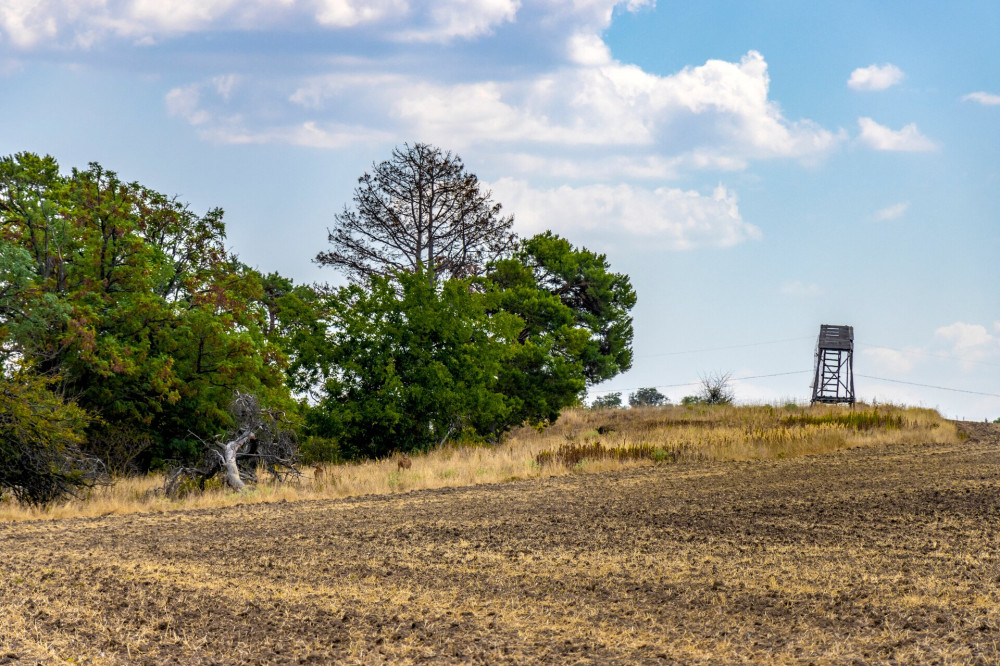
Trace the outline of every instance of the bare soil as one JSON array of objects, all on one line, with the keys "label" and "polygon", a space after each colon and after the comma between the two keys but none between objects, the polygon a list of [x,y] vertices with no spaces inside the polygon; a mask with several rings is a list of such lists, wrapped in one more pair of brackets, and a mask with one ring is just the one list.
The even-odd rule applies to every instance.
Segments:
[{"label": "bare soil", "polygon": [[132,663],[141,664],[332,663],[984,663],[1000,663],[1000,430],[994,425],[962,424],[969,438],[959,445],[911,445],[861,448],[823,456],[741,463],[666,464],[627,471],[343,500],[247,505],[221,509],[0,525],[0,663]]}]

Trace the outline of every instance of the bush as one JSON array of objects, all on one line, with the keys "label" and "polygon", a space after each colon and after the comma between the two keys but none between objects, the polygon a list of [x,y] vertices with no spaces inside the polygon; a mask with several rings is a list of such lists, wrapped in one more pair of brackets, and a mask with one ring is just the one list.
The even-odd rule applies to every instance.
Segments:
[{"label": "bush", "polygon": [[629,395],[629,404],[631,407],[654,406],[660,406],[669,402],[669,399],[658,391],[655,387],[641,388]]},{"label": "bush", "polygon": [[609,393],[605,395],[596,397],[591,406],[594,409],[617,409],[622,407],[622,395],[619,391],[614,393]]},{"label": "bush", "polygon": [[0,379],[0,493],[9,492],[21,503],[43,505],[75,492],[80,487],[91,485],[103,470],[99,462],[85,456],[78,450],[88,419],[85,412],[72,403],[66,403],[49,389],[48,381],[35,375],[24,373]]},{"label": "bush", "polygon": [[317,436],[309,436],[299,445],[299,453],[303,464],[310,465],[321,462],[326,463],[340,463],[344,461],[344,457],[341,453],[340,447],[336,439]]},{"label": "bush", "polygon": [[702,388],[700,396],[700,401],[705,404],[712,405],[731,405],[735,397],[735,393],[730,384],[731,373],[727,372],[725,373],[711,373],[702,377],[701,382]]}]

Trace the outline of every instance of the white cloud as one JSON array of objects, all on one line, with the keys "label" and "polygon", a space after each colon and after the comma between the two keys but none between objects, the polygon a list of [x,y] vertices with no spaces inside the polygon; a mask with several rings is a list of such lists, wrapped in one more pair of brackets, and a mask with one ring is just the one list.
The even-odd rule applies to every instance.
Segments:
[{"label": "white cloud", "polygon": [[521,3],[515,0],[438,0],[430,3],[428,27],[403,31],[397,34],[397,38],[406,41],[424,41],[437,42],[448,41],[455,38],[471,38],[490,33],[497,26],[513,21]]},{"label": "white cloud", "polygon": [[895,151],[916,152],[931,151],[937,149],[937,145],[932,141],[920,133],[915,123],[908,124],[898,131],[892,130],[879,124],[870,118],[863,117],[858,120],[861,131],[860,140],[875,150],[884,151]]},{"label": "white cloud", "polygon": [[742,219],[735,194],[720,185],[709,195],[665,187],[650,189],[625,184],[607,185],[564,186],[548,189],[536,189],[523,180],[504,178],[491,183],[491,187],[498,200],[503,201],[506,210],[514,214],[518,229],[524,234],[549,229],[562,233],[586,230],[623,234],[640,239],[646,246],[674,250],[685,250],[700,247],[725,247],[761,238],[760,229]]},{"label": "white cloud", "polygon": [[[136,43],[150,44],[163,37],[209,30],[256,30],[265,25],[312,25],[329,29],[347,29],[362,25],[380,27],[385,36],[403,40],[444,42],[457,38],[471,38],[491,32],[497,26],[514,20],[520,5],[519,0],[5,0],[0,6],[0,33],[5,34],[16,47],[23,49],[51,45],[87,47],[110,37],[125,37]],[[604,0],[596,3],[609,11],[620,2]],[[573,10],[589,13],[595,10],[590,6]],[[399,29],[404,20],[408,28]]]},{"label": "white cloud", "polygon": [[962,97],[962,101],[971,101],[976,102],[982,105],[991,106],[995,106],[1000,105],[1000,95],[988,93],[980,91],[968,94]]},{"label": "white cloud", "polygon": [[341,28],[346,28],[379,21],[389,16],[399,16],[408,12],[409,8],[408,3],[404,0],[316,0],[315,18],[319,24],[326,27]]},{"label": "white cloud", "polygon": [[229,74],[231,75],[222,75],[212,78],[211,81],[218,95],[224,100],[228,101],[234,89],[240,80],[240,76]]},{"label": "white cloud", "polygon": [[52,2],[39,2],[35,0],[8,0],[0,4],[0,28],[13,45],[18,48],[27,48],[42,40],[55,38],[58,32],[58,20]]},{"label": "white cloud", "polygon": [[394,137],[390,134],[369,129],[365,127],[340,124],[319,125],[315,122],[309,121],[296,126],[279,127],[257,132],[247,130],[239,126],[238,122],[223,124],[205,130],[200,133],[203,138],[215,143],[230,144],[285,144],[311,148],[330,149],[337,149],[360,143],[373,143],[391,141]]},{"label": "white cloud", "polygon": [[848,86],[854,90],[873,91],[883,90],[901,82],[906,77],[900,68],[892,64],[877,65],[873,64],[867,67],[855,69],[848,80]]},{"label": "white cloud", "polygon": [[797,280],[789,282],[783,283],[778,291],[783,294],[796,297],[802,297],[817,296],[823,293],[818,284],[812,283],[807,284]]},{"label": "white cloud", "polygon": [[[948,344],[953,355],[969,363],[965,364],[966,369],[969,369],[972,363],[994,358],[1000,357],[1000,337],[991,334],[985,326],[960,322],[954,323],[937,329],[934,334],[936,338]],[[1000,329],[995,323],[995,329]]]},{"label": "white cloud", "polygon": [[570,37],[568,47],[570,61],[583,66],[601,66],[610,64],[612,60],[610,50],[598,34],[590,33],[579,33]]},{"label": "white cloud", "polygon": [[201,94],[199,85],[195,84],[184,87],[175,88],[169,91],[165,97],[165,102],[168,112],[171,116],[180,117],[193,125],[201,125],[209,121],[211,117],[209,113],[200,107]]},{"label": "white cloud", "polygon": [[874,219],[877,221],[886,221],[898,219],[906,213],[910,207],[910,202],[901,202],[878,210],[874,215]]},{"label": "white cloud", "polygon": [[912,352],[922,353],[918,350],[901,351],[882,347],[861,349],[861,354],[865,361],[873,366],[875,372],[891,374],[908,372],[913,368],[915,363]]},{"label": "white cloud", "polygon": [[642,147],[661,155],[685,155],[689,166],[708,168],[744,168],[747,160],[779,157],[812,158],[826,154],[844,138],[807,121],[789,122],[768,98],[769,80],[766,63],[760,53],[750,52],[738,63],[711,60],[699,67],[689,67],[671,76],[656,76],[631,65],[615,63],[594,67],[604,57],[583,47],[586,66],[562,69],[530,79],[507,82],[490,81],[447,85],[426,82],[405,86],[394,96],[396,117],[413,127],[416,134],[454,145],[467,145],[479,142],[529,142],[548,145]]}]

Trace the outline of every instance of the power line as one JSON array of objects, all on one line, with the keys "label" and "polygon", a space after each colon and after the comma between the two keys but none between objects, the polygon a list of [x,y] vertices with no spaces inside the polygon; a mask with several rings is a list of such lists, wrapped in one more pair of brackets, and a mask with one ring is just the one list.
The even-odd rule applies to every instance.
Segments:
[{"label": "power line", "polygon": [[734,349],[753,347],[811,339],[815,336],[804,336],[795,338],[760,342],[709,348],[696,349],[672,352],[667,352],[655,354],[648,354],[639,356],[636,358],[648,358],[689,354]]},{"label": "power line", "polygon": [[994,397],[1000,397],[1000,394],[982,392],[960,389],[925,384],[884,378],[860,374],[855,373],[855,376],[874,380],[900,384],[910,385],[947,391]]},{"label": "power line", "polygon": [[[809,370],[796,371],[767,374],[751,376],[730,378],[730,381],[737,381],[799,374],[812,373],[810,369]],[[702,384],[701,380],[698,381],[667,385],[658,385],[654,388],[673,388],[697,385]],[[637,390],[644,387],[632,387],[630,388],[620,388],[612,390],[598,391],[591,392],[594,394],[605,394]]]}]

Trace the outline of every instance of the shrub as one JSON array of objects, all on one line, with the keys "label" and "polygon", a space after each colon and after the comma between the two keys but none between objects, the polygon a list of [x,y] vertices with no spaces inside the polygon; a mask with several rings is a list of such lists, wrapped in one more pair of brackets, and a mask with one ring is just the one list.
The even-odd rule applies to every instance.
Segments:
[{"label": "shrub", "polygon": [[594,409],[617,409],[622,407],[622,395],[619,391],[614,393],[609,393],[595,398],[591,406]]},{"label": "shrub", "polygon": [[641,388],[629,395],[629,404],[631,407],[652,406],[660,406],[669,402],[668,398],[662,394],[654,387]]},{"label": "shrub", "polygon": [[88,419],[84,411],[72,403],[66,403],[49,389],[48,381],[40,376],[24,373],[0,379],[0,494],[7,490],[23,504],[43,505],[75,492],[79,488],[90,485],[100,476],[103,469],[99,462],[82,454],[79,448]]},{"label": "shrub", "polygon": [[735,397],[735,393],[730,384],[731,373],[727,372],[725,373],[711,373],[702,377],[701,382],[702,388],[700,396],[701,402],[710,405],[731,405]]},{"label": "shrub", "polygon": [[337,439],[315,436],[309,436],[299,445],[299,452],[303,464],[310,465],[321,462],[328,463],[340,463],[344,461]]}]

